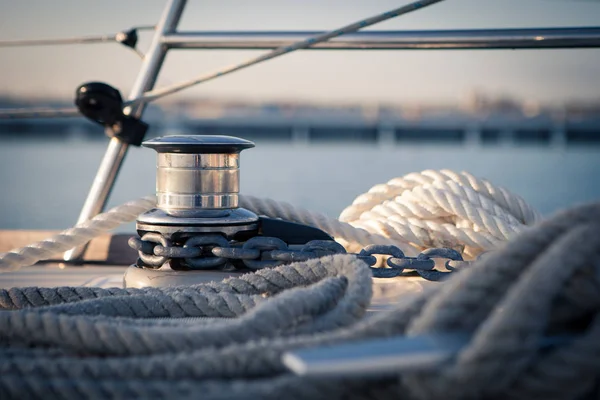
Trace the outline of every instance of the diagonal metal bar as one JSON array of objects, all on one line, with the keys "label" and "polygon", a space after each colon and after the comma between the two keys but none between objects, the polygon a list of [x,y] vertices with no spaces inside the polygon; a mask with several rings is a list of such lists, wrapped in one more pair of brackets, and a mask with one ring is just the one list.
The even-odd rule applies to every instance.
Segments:
[{"label": "diagonal metal bar", "polygon": [[241,63],[226,67],[214,72],[202,75],[196,78],[173,85],[147,92],[143,95],[127,103],[130,104],[137,104],[141,102],[148,102],[180,91],[195,85],[215,79],[277,57],[302,49],[308,48],[317,44],[348,33],[355,32],[361,29],[392,18],[403,15],[439,2],[444,0],[420,0],[381,14],[347,25],[343,27],[314,36],[300,41],[288,46],[280,47],[268,53],[253,58]]}]

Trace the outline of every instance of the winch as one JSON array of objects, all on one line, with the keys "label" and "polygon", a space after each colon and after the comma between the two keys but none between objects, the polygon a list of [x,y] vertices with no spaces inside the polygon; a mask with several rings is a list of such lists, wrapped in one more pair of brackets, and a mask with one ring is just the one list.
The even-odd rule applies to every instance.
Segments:
[{"label": "winch", "polygon": [[[228,136],[189,135],[160,137],[144,142],[143,146],[157,150],[156,196],[157,207],[137,217],[136,227],[139,237],[130,238],[130,246],[138,251],[139,257],[136,263],[127,270],[124,280],[127,287],[188,285],[219,278],[226,274],[275,266],[298,259],[298,251],[311,242],[311,251],[319,254],[344,252],[344,248],[326,233],[316,228],[283,220],[260,217],[248,210],[239,207],[240,165],[240,151],[256,146],[252,141]],[[296,247],[296,253],[285,252]]]},{"label": "winch", "polygon": [[258,218],[254,213],[238,207],[239,199],[240,152],[245,149],[254,147],[254,143],[243,139],[225,136],[167,136],[144,142],[143,146],[157,150],[157,167],[156,184],[157,208],[141,215],[137,221],[137,229],[141,236],[148,232],[157,232],[175,242],[180,242],[191,235],[199,233],[217,233],[230,240],[256,236],[258,229]]}]

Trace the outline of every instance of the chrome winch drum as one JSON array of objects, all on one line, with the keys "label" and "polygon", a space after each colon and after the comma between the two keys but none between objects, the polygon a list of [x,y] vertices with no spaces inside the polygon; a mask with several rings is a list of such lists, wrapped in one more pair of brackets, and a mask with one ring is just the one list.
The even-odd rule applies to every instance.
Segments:
[{"label": "chrome winch drum", "polygon": [[144,142],[143,146],[157,150],[157,166],[156,185],[157,207],[143,214],[138,218],[136,227],[141,236],[148,232],[156,232],[177,241],[187,234],[198,233],[219,233],[230,239],[239,239],[255,235],[258,229],[258,218],[254,213],[238,207],[239,203],[240,167],[240,152],[245,149],[254,147],[254,143],[243,139],[226,136],[166,136]]},{"label": "chrome winch drum", "polygon": [[259,216],[239,206],[240,168],[240,151],[254,147],[254,143],[243,139],[226,136],[166,136],[144,142],[143,146],[157,150],[157,164],[156,185],[157,207],[139,216],[136,226],[139,237],[130,238],[130,246],[137,250],[139,257],[136,263],[128,268],[124,277],[124,286],[129,287],[191,285],[220,279],[252,269],[264,268],[268,265],[279,265],[285,261],[264,260],[262,251],[290,249],[295,246],[302,246],[312,241],[328,241],[327,249],[331,249],[332,244],[343,249],[331,236],[317,228],[288,221]]},{"label": "chrome winch drum", "polygon": [[[193,236],[201,234],[218,234],[229,240],[243,240],[258,235],[259,224],[257,215],[239,207],[240,163],[240,152],[245,149],[254,147],[254,143],[243,139],[226,136],[168,136],[157,138],[144,142],[143,146],[157,150],[157,164],[156,185],[157,207],[139,216],[136,225],[139,236],[144,237],[148,234],[160,235],[161,240],[168,240],[173,243],[181,243]],[[128,268],[123,278],[125,287],[166,286],[188,285],[222,279],[236,273],[232,271],[184,271],[172,269],[173,265],[166,269],[145,268],[139,261]]]}]

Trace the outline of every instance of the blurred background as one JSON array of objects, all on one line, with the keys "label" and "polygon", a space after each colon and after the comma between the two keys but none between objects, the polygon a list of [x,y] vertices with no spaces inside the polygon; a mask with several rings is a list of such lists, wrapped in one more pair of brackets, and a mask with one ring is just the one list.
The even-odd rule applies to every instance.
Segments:
[{"label": "blurred background", "polygon": [[[336,217],[358,195],[374,185],[410,172],[445,168],[469,172],[515,192],[546,215],[562,208],[600,198],[600,49],[568,49],[562,50],[300,51],[193,88],[151,104],[143,119],[151,125],[148,137],[175,134],[226,134],[254,140],[258,146],[242,154],[242,193],[271,197]],[[74,224],[108,142],[102,128],[82,118],[0,121],[0,229],[62,229]],[[103,81],[115,86],[126,97],[138,73],[140,57],[117,43],[102,44],[0,48],[0,108],[72,105],[75,88],[86,81]],[[180,30],[328,30],[391,9],[409,1],[310,0],[189,1],[179,26]],[[112,34],[136,26],[156,24],[166,1],[154,0],[84,2],[72,0],[34,0],[22,1],[0,0],[0,41]],[[599,26],[600,0],[452,0],[376,25],[368,30],[403,30]],[[258,55],[258,51],[170,51],[158,80],[158,88]],[[128,154],[111,197],[109,207],[154,192],[155,152],[134,147]],[[151,31],[140,32],[139,47],[143,53],[148,44]]]}]

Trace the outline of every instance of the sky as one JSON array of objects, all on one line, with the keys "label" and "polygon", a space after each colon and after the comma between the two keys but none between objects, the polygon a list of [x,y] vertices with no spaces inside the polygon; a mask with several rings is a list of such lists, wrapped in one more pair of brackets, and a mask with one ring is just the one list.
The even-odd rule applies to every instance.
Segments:
[{"label": "sky", "polygon": [[[446,103],[463,101],[474,90],[497,96],[508,95],[524,100],[548,103],[560,103],[571,100],[587,101],[600,99],[600,49],[569,49],[563,50],[390,51],[355,52],[349,51],[300,51],[193,88],[171,97],[169,101],[193,97],[269,101],[286,100],[328,102]],[[71,98],[77,85],[89,81],[104,81],[118,88],[126,95],[137,75],[140,59],[131,51],[117,44],[105,44],[15,48],[0,48],[0,95]],[[404,0],[189,0],[179,27],[183,30],[329,30],[408,3]],[[46,38],[113,33],[138,25],[156,24],[166,0],[0,0],[0,40]],[[369,30],[396,30],[592,26],[600,26],[600,0],[447,0],[424,9],[374,26]],[[180,50],[170,52],[159,78],[158,86],[175,83],[256,55],[258,51],[200,51]],[[147,33],[140,43],[142,51],[149,42]]]}]

